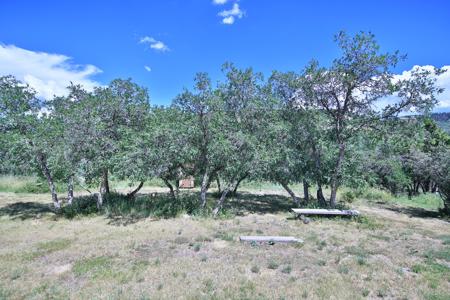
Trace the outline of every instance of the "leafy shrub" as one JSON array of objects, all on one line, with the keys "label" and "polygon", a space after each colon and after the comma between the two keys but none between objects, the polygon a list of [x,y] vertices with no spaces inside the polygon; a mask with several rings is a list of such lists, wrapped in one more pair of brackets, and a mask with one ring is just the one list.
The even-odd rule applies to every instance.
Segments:
[{"label": "leafy shrub", "polygon": [[356,194],[352,190],[348,190],[342,193],[342,200],[347,203],[353,203],[356,198]]}]

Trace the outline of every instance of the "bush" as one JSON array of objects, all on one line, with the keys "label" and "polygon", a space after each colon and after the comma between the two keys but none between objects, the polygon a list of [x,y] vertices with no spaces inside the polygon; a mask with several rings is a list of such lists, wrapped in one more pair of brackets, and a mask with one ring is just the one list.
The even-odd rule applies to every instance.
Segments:
[{"label": "bush", "polygon": [[356,198],[356,193],[351,190],[347,190],[342,193],[342,200],[347,203],[352,203]]}]

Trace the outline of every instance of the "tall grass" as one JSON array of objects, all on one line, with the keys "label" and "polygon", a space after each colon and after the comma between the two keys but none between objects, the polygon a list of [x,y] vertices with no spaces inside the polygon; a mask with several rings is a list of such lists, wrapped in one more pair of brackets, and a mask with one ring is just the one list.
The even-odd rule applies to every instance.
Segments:
[{"label": "tall grass", "polygon": [[[37,194],[42,193],[49,193],[50,191],[47,182],[44,180],[35,176],[22,176],[4,175],[0,175],[0,192],[27,193],[33,193]],[[140,183],[121,180],[117,180],[113,178],[110,182],[110,186],[114,189],[133,189]],[[166,187],[163,181],[158,178],[154,178],[145,182],[144,187]],[[67,185],[62,182],[56,182],[56,188],[58,193],[63,193],[67,192]],[[74,190],[84,190],[75,183]]]},{"label": "tall grass", "polygon": [[393,198],[392,201],[400,205],[408,206],[412,206],[425,209],[432,210],[438,210],[444,207],[442,199],[438,195],[430,193],[426,193],[428,194],[422,194],[409,198],[405,195]]},{"label": "tall grass", "polygon": [[440,210],[443,206],[443,202],[440,196],[432,193],[420,194],[416,196],[409,197],[403,194],[399,195],[393,195],[386,191],[374,188],[370,188],[358,190],[354,190],[345,188],[340,192],[340,199],[341,199],[347,202],[352,202],[356,199],[361,201],[376,202],[380,202],[388,204],[395,204],[403,206],[407,206],[426,209],[429,210]]},{"label": "tall grass", "polygon": [[[26,193],[48,193],[49,189],[47,183],[44,181],[40,180],[36,177],[28,176],[20,176],[2,175],[0,178],[0,191],[3,192]],[[57,186],[57,189],[62,190],[62,186]]]},{"label": "tall grass", "polygon": [[169,194],[158,194],[157,196],[147,195],[139,195],[134,199],[127,198],[125,195],[117,193],[111,193],[106,196],[101,210],[97,209],[96,200],[96,196],[92,195],[76,197],[71,205],[64,206],[61,213],[66,217],[71,218],[82,215],[101,214],[112,218],[121,217],[126,217],[132,219],[139,219],[149,217],[157,217],[166,218],[175,217],[183,213],[195,215],[201,213],[198,200],[197,194],[185,193],[187,194],[180,194],[176,201]]}]

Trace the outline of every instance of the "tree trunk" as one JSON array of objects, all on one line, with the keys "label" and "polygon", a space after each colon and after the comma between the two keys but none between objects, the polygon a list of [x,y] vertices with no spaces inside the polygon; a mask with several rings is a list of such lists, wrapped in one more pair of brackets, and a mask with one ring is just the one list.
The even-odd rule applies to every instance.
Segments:
[{"label": "tree trunk", "polygon": [[238,188],[243,180],[247,178],[248,176],[248,174],[243,175],[240,179],[239,179],[234,187],[232,194],[235,195],[236,195]]},{"label": "tree trunk", "polygon": [[431,182],[431,191],[432,193],[436,193],[437,191],[437,184],[433,182]]},{"label": "tree trunk", "polygon": [[171,197],[172,197],[174,201],[175,200],[177,199],[177,194],[176,194],[172,184],[171,185],[170,181],[164,178],[163,179],[163,180],[167,187],[169,188]]},{"label": "tree trunk", "polygon": [[300,205],[300,201],[298,197],[295,194],[284,181],[279,181],[279,182],[282,186],[288,193],[292,199],[294,203],[297,207]]},{"label": "tree trunk", "polygon": [[137,188],[132,191],[125,196],[131,199],[135,197],[135,196],[143,186],[144,182],[145,181],[141,181]]},{"label": "tree trunk", "polygon": [[102,206],[105,198],[105,195],[109,194],[110,190],[109,190],[108,171],[105,167],[102,172],[102,176],[100,186],[99,192],[97,195],[97,208],[100,209],[101,209]]},{"label": "tree trunk", "polygon": [[327,204],[323,194],[322,187],[322,181],[321,160],[320,153],[321,152],[317,151],[316,145],[312,142],[313,157],[314,155],[315,163],[315,168],[316,168],[315,172],[317,188],[317,199],[320,206],[325,207],[327,206]]},{"label": "tree trunk", "polygon": [[200,204],[202,208],[205,208],[206,206],[206,194],[208,189],[209,181],[209,175],[207,171],[204,172],[201,185],[200,196]]},{"label": "tree trunk", "polygon": [[177,179],[175,182],[175,189],[176,195],[178,195],[180,190],[180,180]]},{"label": "tree trunk", "polygon": [[221,185],[219,176],[217,176],[216,179],[216,181],[218,189],[218,193],[221,193]]},{"label": "tree trunk", "polygon": [[318,185],[317,192],[317,199],[320,206],[325,207],[327,206],[327,203],[325,198],[323,194],[322,187],[321,185]]},{"label": "tree trunk", "polygon": [[414,180],[414,195],[418,195],[419,193],[420,181],[416,180]]},{"label": "tree trunk", "polygon": [[331,188],[330,205],[333,209],[335,207],[336,203],[337,190],[340,184],[341,176],[342,163],[343,163],[345,151],[345,144],[341,143],[339,145],[339,151],[338,160],[335,168],[334,173],[331,179]]},{"label": "tree trunk", "polygon": [[61,204],[58,199],[58,197],[56,191],[56,187],[55,185],[49,169],[47,165],[46,157],[45,156],[42,152],[38,152],[37,157],[38,162],[41,169],[41,170],[46,178],[49,188],[51,192],[52,199],[54,206],[57,210],[61,208]]},{"label": "tree trunk", "polygon": [[309,184],[307,180],[305,179],[303,179],[303,187],[304,197],[304,201],[305,203],[309,203]]},{"label": "tree trunk", "polygon": [[102,183],[104,187],[105,193],[108,194],[110,193],[110,190],[108,176],[108,169],[105,168],[102,173],[102,179],[103,183]]},{"label": "tree trunk", "polygon": [[100,190],[98,194],[97,192],[97,209],[100,210],[103,204],[103,195],[101,189]]},{"label": "tree trunk", "polygon": [[236,182],[233,182],[229,184],[223,191],[220,198],[219,198],[213,211],[213,216],[215,219],[222,208],[227,195],[230,191],[232,187],[236,185]]},{"label": "tree trunk", "polygon": [[70,175],[68,181],[68,190],[67,201],[68,205],[72,205],[73,199],[74,199],[73,188],[73,175]]}]

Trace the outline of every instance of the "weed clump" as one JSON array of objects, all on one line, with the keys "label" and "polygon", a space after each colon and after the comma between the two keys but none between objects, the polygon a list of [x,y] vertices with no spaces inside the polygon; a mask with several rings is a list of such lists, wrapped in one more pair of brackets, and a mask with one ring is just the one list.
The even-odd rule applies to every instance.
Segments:
[{"label": "weed clump", "polygon": [[279,265],[276,261],[272,260],[270,262],[269,260],[268,267],[268,268],[274,270],[278,268],[279,266]]},{"label": "weed clump", "polygon": [[259,273],[260,272],[260,268],[258,266],[254,265],[255,266],[252,266],[250,270],[251,270],[252,273]]},{"label": "weed clump", "polygon": [[282,273],[286,274],[290,274],[292,271],[292,266],[290,265],[286,265],[288,266],[283,267],[281,270]]}]

